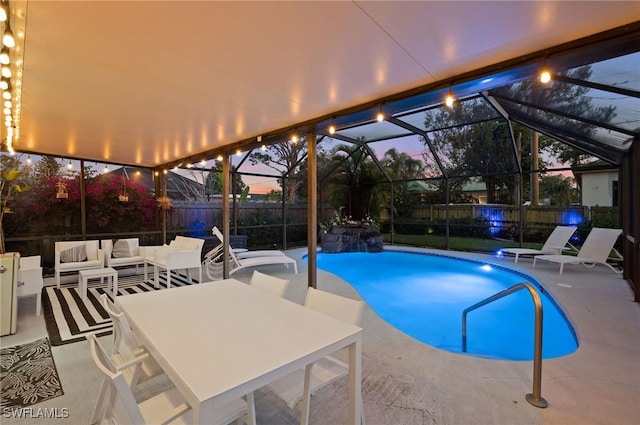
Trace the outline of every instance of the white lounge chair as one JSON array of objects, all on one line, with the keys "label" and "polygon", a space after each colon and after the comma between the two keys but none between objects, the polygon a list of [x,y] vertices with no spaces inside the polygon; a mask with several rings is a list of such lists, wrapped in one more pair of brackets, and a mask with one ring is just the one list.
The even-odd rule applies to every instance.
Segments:
[{"label": "white lounge chair", "polygon": [[[286,402],[292,410],[301,399],[309,403],[309,397],[325,386],[347,375],[349,371],[348,364],[338,357],[345,358],[347,349],[343,349],[319,360],[312,364],[310,372],[309,384],[306,394],[304,389],[305,368],[301,368],[271,383],[267,387]],[[308,288],[304,306],[346,322],[359,326],[362,320],[365,303],[360,301],[312,288]],[[364,412],[360,423],[364,424]]]},{"label": "white lounge chair", "polygon": [[619,236],[623,232],[619,229],[601,228],[593,228],[590,232],[581,248],[576,256],[566,255],[541,255],[534,257],[533,267],[535,268],[536,261],[540,260],[558,263],[560,264],[560,269],[559,274],[563,274],[563,268],[565,264],[582,264],[587,267],[592,267],[597,264],[601,264],[606,266],[617,273],[623,273],[606,262],[613,249],[618,259],[622,260],[622,256],[618,252],[614,250],[614,246]]},{"label": "white lounge chair", "polygon": [[[250,258],[254,257],[275,256],[286,256],[283,252],[279,250],[263,250],[245,251],[241,251],[231,248],[228,249],[232,250],[238,259]],[[224,243],[224,238],[222,233],[215,225],[212,229],[213,235],[217,237],[221,244]]]},{"label": "white lounge chair", "polygon": [[[294,273],[298,273],[296,260],[285,255],[284,253],[259,256],[254,256],[239,258],[230,246],[229,251],[230,256],[229,260],[231,269],[229,273],[230,275],[245,268],[260,266],[264,265],[283,264],[286,266],[293,265]],[[223,265],[222,258],[225,244],[221,243],[206,254],[202,264],[208,277],[212,280],[217,280],[222,278],[222,269]],[[261,251],[251,251],[257,253]]]},{"label": "white lounge chair", "polygon": [[504,248],[500,250],[500,253],[505,254],[513,254],[515,257],[515,263],[517,263],[520,255],[528,255],[532,256],[548,254],[561,254],[562,250],[569,249],[578,250],[569,243],[571,237],[578,227],[574,226],[556,226],[545,242],[541,249],[519,248]]}]

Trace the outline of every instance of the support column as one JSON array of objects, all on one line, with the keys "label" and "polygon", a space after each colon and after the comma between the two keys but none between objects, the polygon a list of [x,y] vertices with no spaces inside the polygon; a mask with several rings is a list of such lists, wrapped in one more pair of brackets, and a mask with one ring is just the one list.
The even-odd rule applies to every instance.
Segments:
[{"label": "support column", "polygon": [[230,204],[229,199],[230,195],[231,161],[231,156],[228,154],[224,154],[222,162],[222,220],[223,246],[223,278],[225,279],[229,278],[230,268],[229,260],[230,254],[229,250],[230,244],[228,243],[230,235],[229,229],[230,223]]},{"label": "support column", "polygon": [[307,223],[308,229],[307,233],[308,243],[308,287],[317,288],[317,218],[318,196],[317,187],[318,189],[317,178],[317,157],[316,134],[310,131],[307,135],[307,144],[308,154],[307,158],[308,174],[308,187],[307,193],[308,199],[307,204],[308,212]]},{"label": "support column", "polygon": [[87,222],[86,211],[86,194],[84,166],[84,160],[80,160],[79,188],[80,190],[81,212],[81,229],[82,239],[85,240],[87,236],[86,227]]}]

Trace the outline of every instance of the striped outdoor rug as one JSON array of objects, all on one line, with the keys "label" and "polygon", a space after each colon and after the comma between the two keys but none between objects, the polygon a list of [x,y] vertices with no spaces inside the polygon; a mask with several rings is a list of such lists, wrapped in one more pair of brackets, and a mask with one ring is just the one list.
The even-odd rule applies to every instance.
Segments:
[{"label": "striped outdoor rug", "polygon": [[[85,340],[85,334],[95,333],[100,336],[112,333],[112,324],[108,314],[101,305],[100,294],[107,293],[111,299],[111,293],[106,291],[107,287],[106,280],[104,284],[89,282],[87,293],[87,299],[83,300],[76,283],[62,284],[59,290],[54,286],[44,287],[42,299],[45,322],[51,345],[56,346]],[[119,277],[118,282],[118,294],[123,295],[156,290],[152,283],[144,283],[142,275]],[[174,274],[172,278],[172,287],[188,285],[190,284],[186,277]],[[166,287],[166,281],[161,274],[160,279],[160,290]]]}]

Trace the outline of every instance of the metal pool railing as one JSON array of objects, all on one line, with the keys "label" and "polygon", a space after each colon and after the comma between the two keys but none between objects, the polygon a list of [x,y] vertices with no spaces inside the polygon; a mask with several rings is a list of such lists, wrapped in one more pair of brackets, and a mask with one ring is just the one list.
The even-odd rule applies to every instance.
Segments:
[{"label": "metal pool railing", "polygon": [[545,408],[549,405],[546,400],[541,396],[542,352],[543,311],[540,297],[532,285],[526,282],[520,282],[481,301],[465,309],[462,314],[462,351],[466,353],[467,343],[466,326],[467,314],[472,311],[516,292],[522,289],[527,289],[531,296],[534,304],[535,312],[534,358],[533,381],[533,390],[532,394],[526,394],[526,400],[531,404],[540,408]]}]

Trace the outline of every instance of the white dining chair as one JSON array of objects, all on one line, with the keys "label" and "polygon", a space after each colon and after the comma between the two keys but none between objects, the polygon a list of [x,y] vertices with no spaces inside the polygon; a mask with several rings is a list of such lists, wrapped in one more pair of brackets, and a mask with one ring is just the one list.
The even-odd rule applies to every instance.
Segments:
[{"label": "white dining chair", "polygon": [[[310,370],[308,392],[305,393],[304,383],[305,379],[305,368],[299,369],[271,383],[267,387],[286,402],[292,410],[301,399],[308,401],[310,396],[314,394],[320,389],[347,375],[349,371],[348,363],[339,358],[345,358],[347,349],[345,348],[314,362]],[[351,324],[359,326],[362,320],[365,304],[362,300],[357,300],[308,287],[305,303],[306,307]],[[365,425],[364,412],[362,412],[361,424]]]},{"label": "white dining chair", "polygon": [[258,271],[254,271],[251,278],[249,285],[256,288],[267,291],[279,297],[284,297],[289,284],[289,280],[276,277],[262,273]]},{"label": "white dining chair", "polygon": [[[121,366],[115,365],[94,334],[86,336],[90,343],[91,354],[96,365],[104,377],[101,392],[90,424],[130,424],[134,425],[155,424],[167,424],[184,425],[193,423],[192,408],[184,399],[177,389],[173,388],[155,395],[139,403],[136,400],[123,374],[124,369],[134,367],[137,363],[146,361],[149,357],[148,352],[138,356],[128,363]],[[242,397],[216,407],[214,415],[214,425],[226,425],[243,417],[248,414],[248,404]],[[250,403],[254,403],[251,395]],[[249,421],[255,425],[255,420]],[[109,398],[105,396],[109,391]]]},{"label": "white dining chair", "polygon": [[[123,364],[129,361],[144,353],[145,349],[141,346],[132,330],[126,316],[115,305],[106,294],[102,294],[101,297],[102,306],[110,317],[113,324],[113,345],[111,353],[111,357],[117,366]],[[125,369],[123,373],[130,387],[135,391],[139,383],[164,373],[161,367],[150,357],[146,360],[141,362],[134,368]]]}]

